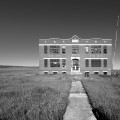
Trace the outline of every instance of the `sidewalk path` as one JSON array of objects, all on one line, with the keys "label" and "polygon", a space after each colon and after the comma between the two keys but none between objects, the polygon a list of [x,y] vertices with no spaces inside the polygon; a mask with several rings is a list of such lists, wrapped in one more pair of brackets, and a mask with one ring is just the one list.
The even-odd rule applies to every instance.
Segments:
[{"label": "sidewalk path", "polygon": [[[96,120],[96,119],[92,111],[92,107],[91,109],[90,105],[88,101],[88,98],[80,81],[74,81],[73,83],[72,81],[72,86],[70,91],[69,100],[70,102],[67,108],[64,116],[64,120]],[[76,75],[73,79],[77,79]]]}]

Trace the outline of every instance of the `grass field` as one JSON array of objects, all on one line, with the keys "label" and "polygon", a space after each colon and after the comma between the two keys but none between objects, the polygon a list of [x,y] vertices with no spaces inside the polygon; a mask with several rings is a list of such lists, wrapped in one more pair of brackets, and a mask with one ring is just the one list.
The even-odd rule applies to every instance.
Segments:
[{"label": "grass field", "polygon": [[[105,76],[107,77],[103,76],[99,77],[100,76],[94,76],[95,75],[91,76],[91,77],[87,79],[84,79],[83,78],[82,83],[88,96],[91,106],[93,107],[93,111],[98,120],[120,120],[120,79],[119,77],[109,76]],[[91,79],[92,78],[94,79]]]},{"label": "grass field", "polygon": [[46,75],[48,76],[38,75],[38,73],[37,68],[11,67],[3,67],[3,65],[0,69],[0,120],[62,120],[67,106],[69,102],[68,99],[69,91],[71,87],[71,81],[69,76],[65,75],[64,76],[58,75]]}]

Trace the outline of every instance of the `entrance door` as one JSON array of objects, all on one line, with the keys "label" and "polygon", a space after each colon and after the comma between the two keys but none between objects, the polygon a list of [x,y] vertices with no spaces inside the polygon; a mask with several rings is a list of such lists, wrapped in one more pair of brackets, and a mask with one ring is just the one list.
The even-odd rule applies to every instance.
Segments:
[{"label": "entrance door", "polygon": [[76,72],[76,73],[80,72],[80,58],[79,57],[77,58],[71,58],[72,65],[71,68],[71,72]]}]

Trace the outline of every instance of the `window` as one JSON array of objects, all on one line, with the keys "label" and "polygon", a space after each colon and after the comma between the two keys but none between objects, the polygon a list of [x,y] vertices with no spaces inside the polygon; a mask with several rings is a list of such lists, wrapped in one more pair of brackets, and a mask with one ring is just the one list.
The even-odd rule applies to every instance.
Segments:
[{"label": "window", "polygon": [[89,46],[85,46],[85,53],[89,53]]},{"label": "window", "polygon": [[62,53],[65,54],[66,53],[66,49],[65,46],[62,46]]},{"label": "window", "polygon": [[57,74],[59,72],[55,71],[54,70],[53,74]]},{"label": "window", "polygon": [[103,60],[104,64],[104,67],[107,67],[107,59],[105,59]]},{"label": "window", "polygon": [[47,50],[48,50],[47,46],[44,46],[44,53],[47,54]]},{"label": "window", "polygon": [[44,67],[48,67],[48,59],[44,59]]},{"label": "window", "polygon": [[85,67],[89,67],[89,59],[85,59]]},{"label": "window", "polygon": [[106,54],[107,52],[107,46],[103,46],[103,53]]},{"label": "window", "polygon": [[91,59],[91,67],[101,67],[101,59]]},{"label": "window", "polygon": [[44,71],[44,74],[47,75],[48,73],[48,71]]},{"label": "window", "polygon": [[99,74],[99,72],[94,72],[94,74]]},{"label": "window", "polygon": [[72,54],[79,54],[79,46],[77,46],[73,45],[72,48]]},{"label": "window", "polygon": [[85,72],[85,77],[89,77],[89,72]]},{"label": "window", "polygon": [[94,54],[101,54],[101,46],[99,45],[100,46],[96,45],[98,46],[94,45],[96,46],[91,46],[91,53]]},{"label": "window", "polygon": [[66,74],[66,71],[62,71],[62,74]]},{"label": "window", "polygon": [[50,67],[60,67],[60,59],[50,59]]},{"label": "window", "polygon": [[65,68],[66,66],[66,59],[62,59],[62,67]]},{"label": "window", "polygon": [[102,73],[104,74],[102,75],[107,75],[107,71]]},{"label": "window", "polygon": [[60,52],[60,46],[50,46],[50,54],[59,54]]}]

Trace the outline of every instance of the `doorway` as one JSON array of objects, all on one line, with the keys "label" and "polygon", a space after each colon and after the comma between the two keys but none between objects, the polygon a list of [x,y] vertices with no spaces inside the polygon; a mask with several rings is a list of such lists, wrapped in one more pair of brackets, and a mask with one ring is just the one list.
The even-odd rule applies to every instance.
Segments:
[{"label": "doorway", "polygon": [[71,72],[76,73],[80,72],[80,57],[71,57]]}]

